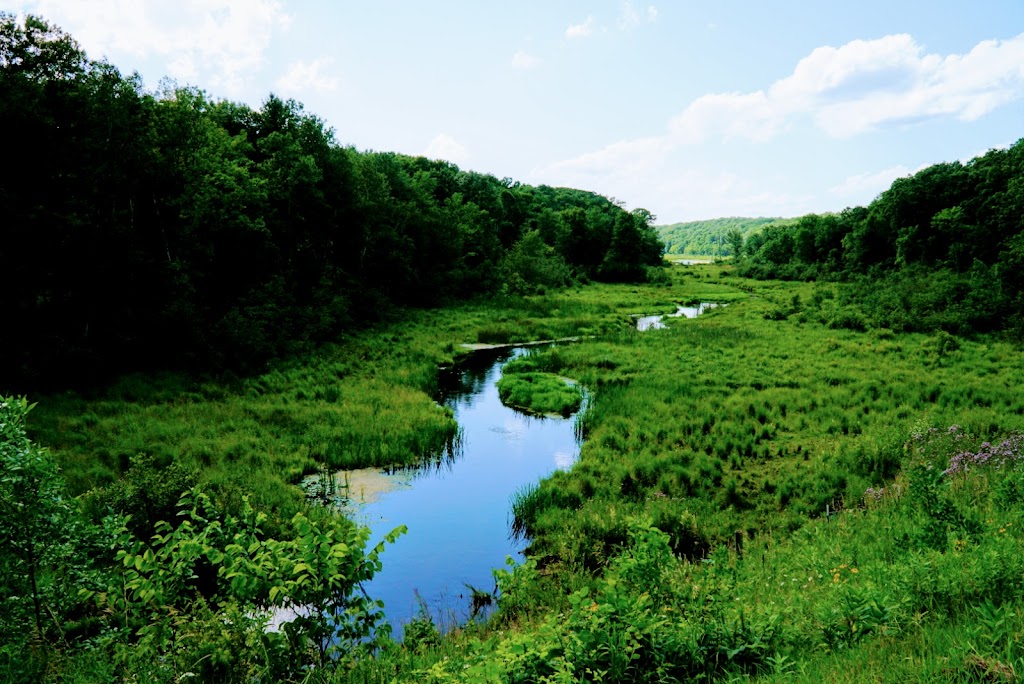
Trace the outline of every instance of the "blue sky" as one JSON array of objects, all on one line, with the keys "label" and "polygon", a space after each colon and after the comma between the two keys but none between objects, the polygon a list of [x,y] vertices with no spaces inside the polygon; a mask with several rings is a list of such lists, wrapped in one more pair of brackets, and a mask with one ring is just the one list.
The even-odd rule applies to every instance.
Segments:
[{"label": "blue sky", "polygon": [[522,181],[585,188],[652,211],[661,223],[725,216],[792,216],[867,204],[895,178],[936,162],[963,160],[1024,138],[1024,0],[865,0],[837,3],[806,0],[740,0],[656,2],[523,0],[519,2],[377,0],[15,0],[9,11],[37,13],[74,35],[93,58],[105,57],[125,73],[138,71],[153,90],[163,76],[257,108],[270,92],[298,100],[335,130],[337,142],[361,149],[388,150],[447,159],[462,167]]}]

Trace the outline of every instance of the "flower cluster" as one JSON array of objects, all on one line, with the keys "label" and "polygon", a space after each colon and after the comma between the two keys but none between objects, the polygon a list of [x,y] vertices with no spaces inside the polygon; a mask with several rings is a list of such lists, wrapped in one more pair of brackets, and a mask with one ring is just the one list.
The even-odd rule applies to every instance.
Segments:
[{"label": "flower cluster", "polygon": [[859,574],[859,569],[855,567],[851,567],[846,564],[841,564],[837,568],[833,568],[829,571],[833,574],[833,583],[839,584],[842,578],[841,572],[846,571],[852,574]]},{"label": "flower cluster", "polygon": [[1017,463],[1024,461],[1024,434],[1017,433],[994,445],[987,441],[980,444],[976,451],[964,450],[951,457],[947,467],[942,474],[949,476],[965,473],[973,468],[986,467],[1000,468],[1011,467]]},{"label": "flower cluster", "polygon": [[909,452],[913,460],[925,464],[933,464],[946,463],[953,449],[963,449],[962,443],[969,442],[970,436],[960,425],[954,424],[945,429],[924,426],[919,424],[911,432],[910,439],[905,445],[905,450]]},{"label": "flower cluster", "polygon": [[947,430],[941,430],[933,426],[928,427],[918,424],[912,429],[911,434],[912,442],[929,442],[935,439],[945,437],[951,437],[958,440],[965,436],[962,426],[955,424],[951,425]]}]

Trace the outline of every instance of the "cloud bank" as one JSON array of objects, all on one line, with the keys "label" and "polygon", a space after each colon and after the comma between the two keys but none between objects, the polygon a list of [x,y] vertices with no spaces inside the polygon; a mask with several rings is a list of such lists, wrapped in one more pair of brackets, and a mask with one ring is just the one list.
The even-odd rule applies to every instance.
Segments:
[{"label": "cloud bank", "polygon": [[524,51],[518,51],[512,56],[511,63],[512,67],[521,70],[529,70],[534,69],[540,66],[541,62],[540,58]]},{"label": "cloud bank", "polygon": [[1010,40],[981,42],[965,55],[929,55],[907,34],[898,34],[874,40],[856,40],[839,47],[819,47],[797,64],[792,74],[759,91],[743,93],[712,93],[697,99],[670,122],[670,132],[681,143],[698,143],[712,138],[731,139],[741,138],[761,142],[774,138],[794,124],[808,120],[833,138],[848,138],[880,127],[918,122],[934,117],[953,117],[970,122],[1024,95],[1024,33]]},{"label": "cloud bank", "polygon": [[204,80],[211,86],[236,93],[242,89],[249,74],[261,67],[274,31],[288,27],[291,19],[277,0],[181,0],[177,2],[142,2],[135,0],[31,0],[22,4],[25,10],[45,17],[62,16],[66,24],[61,28],[73,34],[91,56],[98,57],[117,51],[143,57],[157,55],[169,58],[169,76],[189,82]]},{"label": "cloud bank", "polygon": [[300,95],[311,91],[322,92],[331,92],[337,90],[338,78],[330,74],[331,59],[325,58],[319,58],[308,62],[301,60],[292,63],[284,74],[275,81],[275,85],[280,93],[291,95]]},{"label": "cloud bank", "polygon": [[471,158],[468,149],[449,134],[445,133],[441,133],[434,137],[423,152],[423,156],[432,159],[449,161],[463,167],[467,165]]},{"label": "cloud bank", "polygon": [[[757,146],[806,134],[810,128],[840,142],[875,131],[938,119],[974,121],[1004,105],[1024,98],[1024,34],[1008,40],[985,40],[965,54],[929,54],[907,34],[896,34],[873,40],[855,40],[838,47],[818,47],[796,64],[792,73],[757,91],[710,93],[697,98],[669,121],[664,134],[617,141],[603,148],[533,170],[542,182],[626,193],[641,206],[653,199],[662,213],[671,210],[704,216],[737,215],[749,208],[758,213],[773,211],[786,215],[822,210],[811,205],[812,195],[787,192],[781,175],[757,188],[742,179],[743,170],[712,170],[711,165],[727,149],[742,144]],[[839,201],[868,202],[895,179],[912,171],[900,166],[854,174],[821,190]]]}]

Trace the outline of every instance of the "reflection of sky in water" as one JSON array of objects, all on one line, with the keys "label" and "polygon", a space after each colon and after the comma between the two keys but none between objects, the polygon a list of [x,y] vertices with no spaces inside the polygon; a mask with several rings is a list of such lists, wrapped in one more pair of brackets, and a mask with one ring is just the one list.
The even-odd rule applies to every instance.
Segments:
[{"label": "reflection of sky in water", "polygon": [[566,470],[572,466],[575,461],[577,456],[577,452],[572,452],[556,451],[554,454],[554,464],[557,469]]},{"label": "reflection of sky in water", "polygon": [[529,428],[529,424],[525,417],[510,410],[511,415],[506,418],[500,426],[492,426],[490,430],[503,436],[506,440],[514,442],[522,441]]},{"label": "reflection of sky in water", "polygon": [[[531,417],[501,405],[495,384],[500,376],[499,365],[510,356],[507,352],[489,363],[474,359],[475,368],[459,380],[443,401],[453,408],[462,430],[463,455],[448,467],[418,474],[410,487],[384,493],[379,500],[363,507],[354,517],[371,527],[371,545],[399,524],[406,524],[409,532],[382,553],[383,571],[366,587],[372,598],[383,600],[398,639],[403,625],[419,611],[418,593],[442,627],[468,619],[468,585],[487,591],[494,590],[493,568],[502,567],[508,555],[520,561],[524,542],[510,538],[510,499],[524,485],[534,483],[558,469],[569,469],[578,456],[579,446],[574,436],[573,419]],[[472,392],[471,396],[459,393],[459,389]]]},{"label": "reflection of sky in water", "polygon": [[668,317],[672,318],[683,317],[692,319],[712,308],[716,308],[718,304],[711,302],[702,302],[697,307],[677,306],[677,310],[674,314],[661,315],[641,316],[636,318],[636,324],[637,330],[642,332],[649,330],[662,329],[667,327],[662,321],[663,318]]}]

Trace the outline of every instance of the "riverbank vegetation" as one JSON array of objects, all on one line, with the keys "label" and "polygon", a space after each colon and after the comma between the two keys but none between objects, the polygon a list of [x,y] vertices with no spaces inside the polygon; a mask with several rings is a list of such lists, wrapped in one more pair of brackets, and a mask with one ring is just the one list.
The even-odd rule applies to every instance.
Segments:
[{"label": "riverbank vegetation", "polygon": [[[981,678],[984,671],[1020,666],[1013,635],[1020,631],[1021,525],[1016,466],[1024,406],[1017,390],[1024,372],[1016,345],[998,340],[831,328],[793,305],[843,286],[740,279],[729,268],[708,266],[672,269],[668,284],[641,286],[598,285],[493,308],[480,305],[416,312],[227,388],[215,400],[190,388],[188,377],[132,377],[134,396],[114,384],[107,396],[45,396],[28,423],[37,442],[50,445],[72,483],[93,446],[130,437],[89,419],[71,430],[57,426],[110,401],[109,412],[150,416],[121,450],[142,449],[128,469],[77,500],[86,501],[135,484],[140,502],[179,467],[152,461],[147,452],[175,449],[175,426],[188,411],[212,419],[210,434],[232,434],[217,417],[252,409],[251,387],[265,386],[262,402],[319,411],[332,403],[312,389],[338,373],[336,364],[353,359],[344,380],[346,410],[375,416],[356,424],[365,441],[402,453],[403,404],[374,400],[373,382],[404,387],[441,427],[449,420],[430,400],[430,377],[459,351],[450,340],[473,339],[498,316],[555,335],[584,320],[598,337],[533,351],[523,367],[575,378],[593,394],[580,426],[586,438],[578,465],[521,494],[513,504],[518,526],[533,536],[530,560],[500,575],[499,614],[489,624],[417,641],[429,629],[411,630],[403,644],[380,643],[374,654],[320,674],[331,680],[526,681],[601,673],[620,680],[657,681],[749,675],[849,681],[891,670],[924,680]],[[287,538],[294,515],[310,516],[294,478],[278,476],[278,512],[260,526],[265,539]],[[666,319],[667,329],[636,332],[631,314],[669,312],[692,297],[732,302],[692,320]],[[222,468],[235,472],[233,495],[220,497],[228,508],[245,493],[256,502],[264,474],[224,452]],[[253,421],[252,429],[273,445],[272,434],[297,439],[309,424]],[[103,618],[94,613],[67,642],[89,643]],[[92,674],[63,646],[56,651],[60,668]],[[251,673],[271,666],[258,652],[241,649]],[[88,616],[92,610],[70,591],[59,600]],[[209,473],[198,461],[190,470],[201,484]],[[227,488],[208,481],[214,502]],[[108,677],[128,665],[110,659]],[[207,652],[183,650],[181,663]],[[87,546],[99,561],[103,545]],[[228,516],[243,521],[245,506]]]},{"label": "riverbank vegetation", "polygon": [[[1024,671],[1024,362],[1018,341],[1021,143],[963,165],[942,165],[897,183],[868,208],[811,217],[742,240],[742,256],[730,265],[657,266],[649,216],[586,192],[521,186],[432,161],[346,149],[297,105],[272,98],[257,112],[186,89],[155,96],[107,65],[86,60],[72,40],[38,20],[2,16],[0,119],[45,147],[1,176],[13,246],[2,254],[8,336],[3,336],[4,397],[33,386],[33,399],[0,398],[0,680],[16,682],[324,682],[731,681],[1015,681]],[[395,643],[360,584],[388,563],[386,543],[368,549],[365,529],[305,498],[303,476],[348,468],[429,463],[458,455],[458,425],[437,402],[438,374],[472,346],[568,338],[511,363],[508,378],[531,386],[527,405],[568,377],[587,390],[579,462],[513,497],[513,530],[530,538],[528,557],[499,571],[496,615],[442,635],[424,614]],[[638,332],[636,315],[671,314],[681,303],[720,302],[697,319],[664,318],[665,328]]]},{"label": "riverbank vegetation", "polygon": [[537,414],[559,414],[567,417],[578,410],[583,400],[582,392],[576,383],[556,375],[542,371],[528,370],[533,365],[515,360],[503,367],[503,374],[497,385],[499,395],[503,404]]}]

